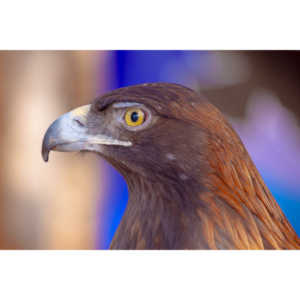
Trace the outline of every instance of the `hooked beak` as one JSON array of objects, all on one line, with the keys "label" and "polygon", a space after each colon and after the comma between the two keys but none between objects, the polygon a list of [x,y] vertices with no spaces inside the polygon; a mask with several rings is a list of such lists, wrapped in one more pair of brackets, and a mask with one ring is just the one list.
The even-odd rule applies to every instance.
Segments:
[{"label": "hooked beak", "polygon": [[100,134],[94,135],[88,133],[87,120],[88,113],[90,109],[90,105],[84,105],[63,115],[53,122],[47,131],[44,137],[42,147],[42,157],[46,163],[48,160],[50,151],[73,152],[85,150],[95,151],[99,150],[99,145],[114,145],[131,146],[131,142],[127,141],[119,141],[105,135]]}]

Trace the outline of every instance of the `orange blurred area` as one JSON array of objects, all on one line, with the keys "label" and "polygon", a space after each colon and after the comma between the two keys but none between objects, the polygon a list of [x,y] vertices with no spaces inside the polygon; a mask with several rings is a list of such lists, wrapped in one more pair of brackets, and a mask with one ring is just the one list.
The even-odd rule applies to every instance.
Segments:
[{"label": "orange blurred area", "polygon": [[74,159],[74,155],[52,154],[55,158],[51,164],[44,164],[40,154],[43,135],[50,123],[63,113],[77,106],[88,102],[105,88],[107,75],[101,74],[108,53],[89,51],[1,51],[0,57],[1,137],[1,159],[2,165],[0,183],[1,196],[0,205],[1,222],[0,231],[0,248],[5,249],[91,249],[95,248],[96,212],[96,202],[98,194],[101,189],[99,185],[101,173],[100,162],[92,155],[80,155],[79,159]]}]

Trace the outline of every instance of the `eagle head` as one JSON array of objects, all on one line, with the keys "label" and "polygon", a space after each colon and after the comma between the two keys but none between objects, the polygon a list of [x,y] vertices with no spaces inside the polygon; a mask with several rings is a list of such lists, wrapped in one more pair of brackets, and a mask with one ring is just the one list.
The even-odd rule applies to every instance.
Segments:
[{"label": "eagle head", "polygon": [[153,178],[158,177],[167,177],[176,181],[178,178],[187,179],[195,172],[194,161],[190,159],[191,151],[196,150],[193,160],[200,154],[201,130],[190,116],[199,104],[204,101],[192,90],[177,84],[161,83],[151,83],[121,88],[97,98],[90,104],[75,109],[61,116],[50,126],[45,135],[42,148],[42,156],[47,162],[50,151],[89,151],[98,153],[120,171],[125,177],[132,172]]}]

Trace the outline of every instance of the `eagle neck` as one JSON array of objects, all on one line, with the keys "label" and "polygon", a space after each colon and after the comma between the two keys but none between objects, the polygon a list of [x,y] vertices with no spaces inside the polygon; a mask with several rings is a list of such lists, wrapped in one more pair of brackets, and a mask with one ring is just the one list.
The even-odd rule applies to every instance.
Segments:
[{"label": "eagle neck", "polygon": [[[197,181],[192,179],[183,178],[162,178],[163,175],[158,175],[154,178],[130,174],[126,179],[129,191],[129,199],[127,207],[111,246],[114,249],[178,249],[206,247],[205,241],[198,237],[193,240],[194,232],[196,235],[198,219],[197,210],[201,206],[198,196],[204,188],[204,185]],[[197,245],[192,245],[193,241],[197,241]],[[179,182],[183,180],[188,182]],[[189,231],[189,235],[185,234]]]}]

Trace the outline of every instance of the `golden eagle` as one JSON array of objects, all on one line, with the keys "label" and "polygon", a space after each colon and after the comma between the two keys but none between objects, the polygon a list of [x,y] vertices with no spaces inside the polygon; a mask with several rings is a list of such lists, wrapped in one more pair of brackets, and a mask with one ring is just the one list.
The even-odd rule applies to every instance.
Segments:
[{"label": "golden eagle", "polygon": [[181,85],[166,83],[149,83],[117,89],[94,100],[92,104],[80,107],[60,117],[50,126],[45,135],[42,147],[42,156],[46,162],[50,151],[91,151],[97,153],[113,165],[124,177],[128,185],[130,196],[125,213],[111,244],[111,249],[297,249],[300,245],[298,237],[263,181],[241,140],[218,109],[196,92]]}]

